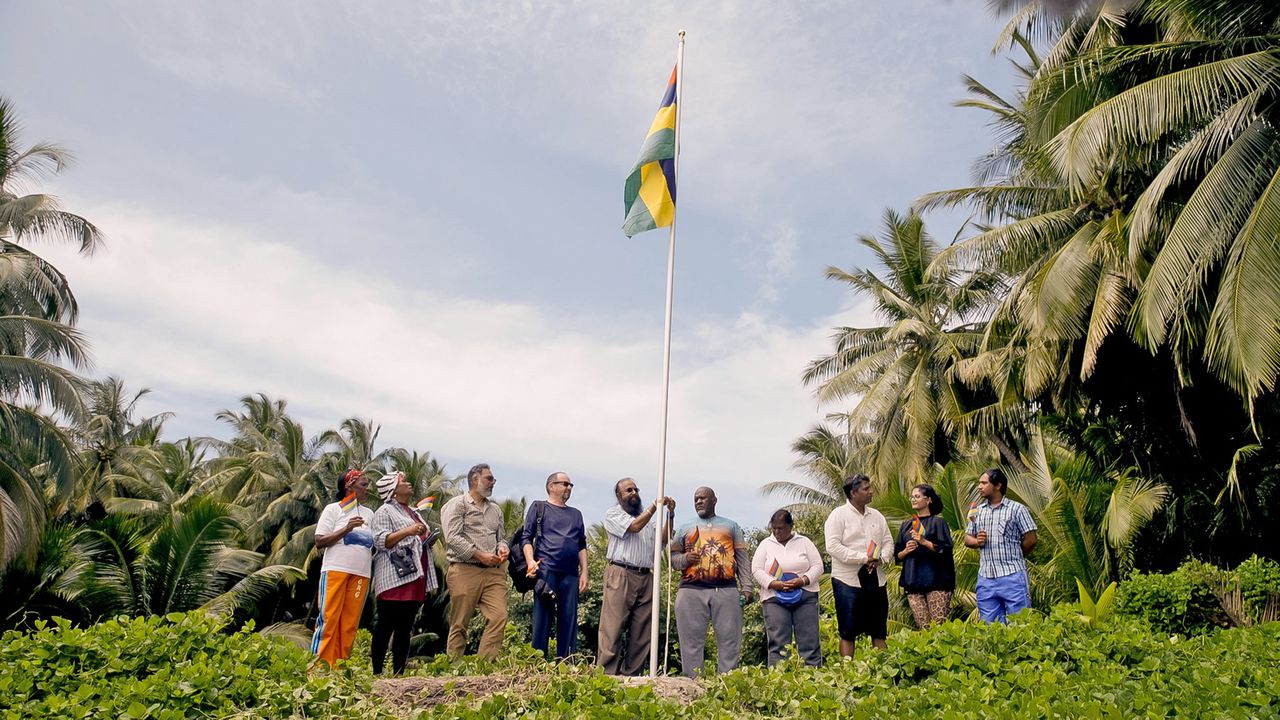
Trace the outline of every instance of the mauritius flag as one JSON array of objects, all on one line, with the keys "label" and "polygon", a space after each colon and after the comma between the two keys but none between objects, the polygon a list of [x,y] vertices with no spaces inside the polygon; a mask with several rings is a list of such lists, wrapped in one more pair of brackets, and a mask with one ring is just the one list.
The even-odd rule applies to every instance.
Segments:
[{"label": "mauritius flag", "polygon": [[675,149],[677,103],[677,72],[673,69],[660,108],[648,132],[638,158],[626,182],[624,192],[625,219],[622,230],[629,237],[659,227],[671,226],[674,222],[676,189]]}]

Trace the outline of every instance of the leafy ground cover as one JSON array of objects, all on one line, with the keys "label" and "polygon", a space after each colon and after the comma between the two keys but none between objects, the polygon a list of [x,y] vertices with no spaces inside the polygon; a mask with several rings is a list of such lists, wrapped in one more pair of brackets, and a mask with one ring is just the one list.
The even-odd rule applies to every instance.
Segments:
[{"label": "leafy ground cover", "polygon": [[[1280,717],[1280,623],[1219,630],[1191,637],[1158,633],[1142,618],[1116,616],[1100,628],[1084,624],[1073,607],[1063,605],[1048,616],[1030,612],[1007,627],[952,622],[926,632],[895,634],[888,649],[814,669],[789,661],[773,669],[751,666],[704,682],[705,693],[674,694],[649,685],[617,682],[591,667],[546,665],[524,647],[511,647],[498,664],[437,658],[414,668],[415,678],[380,682],[377,693],[367,666],[358,662],[334,672],[310,668],[312,657],[293,644],[248,629],[228,634],[200,613],[131,620],[117,619],[79,630],[62,621],[27,633],[7,632],[0,653],[0,715],[6,718],[375,717],[491,718],[496,717],[667,718],[815,717],[874,718],[1058,717],[1065,718],[1158,717],[1251,718]],[[393,698],[396,687],[415,688]]]}]

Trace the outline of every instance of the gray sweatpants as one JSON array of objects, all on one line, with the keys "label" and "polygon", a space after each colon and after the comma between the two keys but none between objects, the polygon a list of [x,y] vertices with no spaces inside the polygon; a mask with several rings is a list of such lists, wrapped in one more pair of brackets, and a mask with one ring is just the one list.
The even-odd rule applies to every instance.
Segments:
[{"label": "gray sweatpants", "polygon": [[767,665],[771,667],[782,659],[785,647],[794,641],[799,654],[807,666],[822,666],[822,657],[820,645],[818,593],[805,591],[801,602],[792,607],[786,607],[771,599],[763,603],[763,611],[767,648]]},{"label": "gray sweatpants", "polygon": [[675,613],[679,640],[683,675],[690,677],[705,674],[705,647],[709,622],[714,628],[717,647],[717,669],[720,674],[736,669],[739,663],[743,616],[737,585],[718,588],[681,587],[677,592]]}]

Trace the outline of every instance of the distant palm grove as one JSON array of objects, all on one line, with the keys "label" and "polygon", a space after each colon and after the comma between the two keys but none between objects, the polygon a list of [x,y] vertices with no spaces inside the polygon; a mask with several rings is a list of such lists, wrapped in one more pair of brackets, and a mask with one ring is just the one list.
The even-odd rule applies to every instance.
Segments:
[{"label": "distant palm grove", "polygon": [[[959,532],[982,469],[999,465],[1009,475],[1011,495],[1032,510],[1042,539],[1030,559],[1033,597],[1041,608],[1075,597],[1080,586],[1094,597],[1135,570],[1171,570],[1190,557],[1232,567],[1252,555],[1280,557],[1280,278],[1280,3],[1238,0],[1135,0],[1119,11],[1105,2],[1061,16],[1035,3],[1004,2],[1012,16],[995,45],[1013,59],[1019,83],[1006,97],[973,77],[957,111],[987,114],[995,147],[977,148],[974,186],[928,192],[911,207],[885,210],[882,225],[856,239],[867,266],[829,268],[826,277],[873,301],[882,325],[834,328],[830,350],[796,376],[832,413],[793,443],[803,481],[772,483],[761,490],[797,511],[797,529],[819,542],[822,518],[840,502],[842,479],[863,472],[874,480],[877,506],[895,523],[910,516],[909,492],[916,483],[931,483],[944,498],[947,523]],[[28,144],[11,103],[0,99],[0,572],[0,629],[21,628],[58,615],[83,626],[117,615],[146,616],[198,609],[297,637],[313,607],[316,567],[313,526],[345,468],[404,471],[419,497],[438,497],[428,522],[438,527],[438,507],[462,488],[428,450],[381,447],[378,423],[354,413],[336,428],[305,432],[281,400],[248,387],[238,405],[217,413],[223,436],[164,439],[165,414],[141,417],[136,405],[146,391],[118,378],[91,379],[86,337],[76,329],[79,307],[67,279],[36,252],[41,242],[73,242],[82,253],[111,252],[103,230],[39,192],[39,180],[66,168],[67,152],[56,144]],[[967,207],[973,218],[951,244],[930,236],[922,214],[943,207]],[[970,616],[978,557],[957,542],[958,590],[954,618]],[[421,650],[439,649],[446,587],[423,612]],[[583,603],[584,648],[593,648],[598,601]],[[509,526],[521,516],[522,501],[505,502]],[[909,625],[905,603],[896,597],[892,618]]]}]

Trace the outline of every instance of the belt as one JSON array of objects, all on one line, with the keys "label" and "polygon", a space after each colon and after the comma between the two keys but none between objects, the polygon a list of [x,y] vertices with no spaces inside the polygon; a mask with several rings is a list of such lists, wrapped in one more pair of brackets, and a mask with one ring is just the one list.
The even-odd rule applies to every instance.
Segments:
[{"label": "belt", "polygon": [[652,572],[651,568],[640,567],[631,565],[616,561],[610,560],[609,564],[642,574],[649,574]]}]

